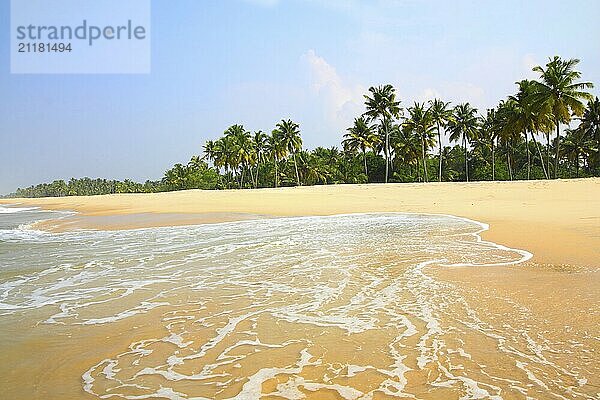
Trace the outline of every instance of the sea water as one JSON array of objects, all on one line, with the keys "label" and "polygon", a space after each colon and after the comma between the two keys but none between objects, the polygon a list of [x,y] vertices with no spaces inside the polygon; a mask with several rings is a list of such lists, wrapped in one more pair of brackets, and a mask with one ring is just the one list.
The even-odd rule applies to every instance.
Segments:
[{"label": "sea water", "polygon": [[532,254],[483,241],[478,234],[488,227],[481,223],[451,216],[389,213],[267,219],[206,225],[113,231],[79,231],[51,234],[30,229],[32,221],[65,216],[26,207],[0,208],[0,328],[5,365],[0,378],[9,394],[48,398],[70,396],[135,399],[156,398],[178,399],[333,398],[353,399],[402,398],[540,398],[593,398],[585,387],[585,377],[547,360],[536,337],[491,324],[449,283],[434,279],[427,271],[431,268],[508,265],[527,261]]}]

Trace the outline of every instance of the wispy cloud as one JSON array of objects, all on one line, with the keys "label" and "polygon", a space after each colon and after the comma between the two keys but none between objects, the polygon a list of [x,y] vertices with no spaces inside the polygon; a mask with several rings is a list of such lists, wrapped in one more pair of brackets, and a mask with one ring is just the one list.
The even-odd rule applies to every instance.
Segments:
[{"label": "wispy cloud", "polygon": [[363,104],[363,95],[366,91],[365,87],[361,85],[342,78],[333,66],[311,49],[306,52],[302,57],[308,68],[310,77],[310,91],[312,95],[324,108],[327,120],[335,128],[338,133],[348,127],[354,117],[358,115],[362,112]]}]

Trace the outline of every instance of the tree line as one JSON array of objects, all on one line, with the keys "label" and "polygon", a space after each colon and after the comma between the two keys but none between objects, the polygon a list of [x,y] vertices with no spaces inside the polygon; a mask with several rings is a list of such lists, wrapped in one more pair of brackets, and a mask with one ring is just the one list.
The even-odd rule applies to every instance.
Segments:
[{"label": "tree line", "polygon": [[[304,149],[299,124],[289,119],[281,120],[270,133],[249,131],[241,124],[231,125],[219,139],[205,141],[202,156],[195,156],[186,164],[177,164],[166,171],[161,181],[134,182],[83,178],[38,185],[18,190],[9,196],[18,197],[60,196],[171,191],[189,189],[253,188],[348,183],[541,179],[600,176],[600,100],[588,92],[594,84],[582,81],[577,59],[564,60],[556,55],[546,65],[533,68],[539,75],[539,79],[518,81],[516,93],[500,101],[496,107],[481,112],[468,103],[453,105],[440,99],[414,103],[404,109],[393,85],[388,84],[370,88],[365,97],[365,112],[356,118],[344,135],[340,147]],[[450,144],[444,145],[444,137]]]}]

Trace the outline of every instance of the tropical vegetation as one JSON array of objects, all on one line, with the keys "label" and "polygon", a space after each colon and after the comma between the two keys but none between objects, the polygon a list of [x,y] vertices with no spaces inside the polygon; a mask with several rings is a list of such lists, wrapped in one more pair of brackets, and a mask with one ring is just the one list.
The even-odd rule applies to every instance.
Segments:
[{"label": "tropical vegetation", "polygon": [[356,117],[344,134],[340,147],[304,149],[300,125],[290,119],[283,119],[268,133],[261,131],[252,132],[240,123],[228,127],[219,138],[205,142],[201,156],[193,156],[187,164],[177,164],[165,172],[161,180],[142,183],[88,178],[56,181],[18,190],[9,196],[22,197],[61,196],[168,191],[190,189],[222,189],[387,182],[411,182],[545,179],[600,176],[600,101],[587,91],[593,87],[591,82],[582,81],[577,66],[580,60],[552,57],[546,65],[533,68],[539,75],[538,79],[517,81],[515,93],[501,100],[494,109],[478,110],[467,102],[455,104],[436,98],[426,103],[416,102],[404,109],[395,88],[389,84],[372,87],[364,97],[365,112]]}]

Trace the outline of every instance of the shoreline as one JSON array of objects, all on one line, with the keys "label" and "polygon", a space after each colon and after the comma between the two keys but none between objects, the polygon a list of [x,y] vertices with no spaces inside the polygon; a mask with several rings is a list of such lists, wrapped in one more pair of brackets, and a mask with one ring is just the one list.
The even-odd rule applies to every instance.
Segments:
[{"label": "shoreline", "polygon": [[600,259],[600,178],[589,178],[573,180],[494,182],[448,182],[353,185],[338,185],[212,191],[194,190],[145,194],[121,194],[80,197],[18,199],[1,199],[0,204],[15,204],[40,207],[45,210],[74,211],[79,214],[57,220],[45,221],[36,225],[37,230],[66,231],[76,229],[116,230],[164,226],[192,225],[220,222],[228,222],[269,217],[291,217],[380,212],[443,214],[474,220],[488,225],[489,229],[480,233],[482,239],[512,248],[522,249],[535,254],[531,261],[542,264],[589,266],[598,266]]}]

